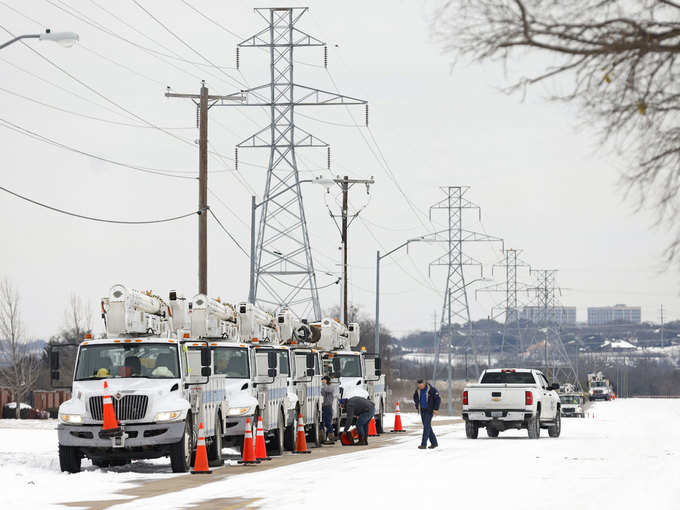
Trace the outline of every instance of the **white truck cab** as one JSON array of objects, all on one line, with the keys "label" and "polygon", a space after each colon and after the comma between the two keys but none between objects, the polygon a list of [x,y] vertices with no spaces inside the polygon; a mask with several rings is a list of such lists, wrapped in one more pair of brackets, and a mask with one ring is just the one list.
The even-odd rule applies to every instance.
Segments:
[{"label": "white truck cab", "polygon": [[611,400],[613,392],[610,382],[604,375],[602,372],[588,374],[588,395],[590,401],[599,400],[603,400],[607,401]]},{"label": "white truck cab", "polygon": [[[107,339],[86,340],[78,347],[72,389],[72,398],[59,407],[58,437],[61,471],[80,472],[82,458],[87,457],[97,466],[122,465],[132,460],[169,456],[173,472],[186,472],[190,467],[191,458],[196,442],[198,423],[195,418],[203,415],[204,408],[199,396],[207,382],[210,370],[208,352],[203,343],[197,342],[194,350],[187,349],[177,337],[172,318],[172,308],[158,296],[129,289],[121,285],[114,285],[107,297],[102,300],[102,309],[107,331]],[[104,381],[108,384],[107,394],[111,396],[121,431],[112,436],[102,434]]]},{"label": "white truck cab", "polygon": [[582,394],[577,392],[567,392],[558,394],[560,399],[562,416],[567,417],[579,417],[583,418],[585,416],[584,409],[584,399]]},{"label": "white truck cab", "polygon": [[512,369],[487,369],[480,375],[479,383],[468,385],[464,388],[462,400],[462,415],[465,422],[466,434],[469,439],[477,439],[479,428],[486,428],[488,437],[497,438],[500,432],[510,429],[527,429],[529,438],[539,439],[541,427],[548,429],[550,437],[559,437],[561,430],[561,406],[557,391],[559,384],[550,384],[540,370],[510,368]]}]

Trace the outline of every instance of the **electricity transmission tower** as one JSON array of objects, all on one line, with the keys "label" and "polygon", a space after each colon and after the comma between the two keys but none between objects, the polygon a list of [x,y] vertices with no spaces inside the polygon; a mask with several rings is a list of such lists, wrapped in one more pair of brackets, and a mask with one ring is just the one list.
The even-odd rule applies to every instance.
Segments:
[{"label": "electricity transmission tower", "polygon": [[[470,209],[477,210],[481,220],[481,208],[464,197],[470,187],[450,186],[441,188],[446,197],[430,207],[430,215],[433,210],[446,210],[448,218],[448,229],[436,233],[445,236],[444,240],[447,244],[447,252],[429,265],[431,266],[447,266],[447,274],[442,311],[440,341],[436,342],[433,373],[433,382],[435,382],[441,347],[441,339],[445,339],[447,351],[448,406],[451,413],[451,348],[454,332],[454,324],[467,325],[467,333],[457,329],[456,334],[464,336],[463,345],[465,352],[472,351],[475,371],[479,372],[477,361],[477,349],[472,337],[472,326],[467,291],[467,287],[476,281],[481,280],[483,272],[482,264],[464,253],[463,248],[464,244],[470,242],[498,242],[503,243],[502,239],[469,230],[463,228],[463,212]],[[480,278],[466,282],[464,266],[475,266],[480,268]]]},{"label": "electricity transmission tower", "polygon": [[367,105],[366,101],[296,83],[294,77],[294,53],[297,48],[324,47],[324,66],[327,61],[325,43],[297,28],[298,21],[308,9],[301,7],[287,8],[256,8],[255,12],[268,23],[265,28],[237,45],[237,68],[240,60],[238,52],[240,48],[265,48],[269,52],[270,82],[245,90],[246,103],[233,106],[266,107],[269,111],[271,123],[237,145],[236,160],[239,148],[265,148],[269,150],[269,160],[258,230],[255,257],[253,302],[278,307],[285,306],[301,317],[321,318],[321,311],[298,170],[297,153],[298,148],[326,148],[330,157],[330,145],[296,125],[295,110],[301,106],[349,105]]},{"label": "electricity transmission tower", "polygon": [[[506,353],[510,350],[519,359],[525,348],[521,328],[519,311],[518,292],[527,289],[528,285],[518,281],[518,270],[530,267],[527,263],[518,258],[522,250],[506,249],[502,260],[492,266],[492,275],[496,268],[503,268],[505,282],[496,284],[476,290],[476,294],[480,292],[503,293],[504,297],[503,306],[494,306],[491,310],[490,319],[495,320],[502,315],[504,316],[504,323],[501,342],[500,355],[503,364],[505,365]],[[506,343],[506,337],[513,326],[516,334],[516,342],[514,346]]]},{"label": "electricity transmission tower", "polygon": [[582,390],[578,375],[562,341],[560,328],[564,312],[563,308],[559,305],[558,296],[561,292],[557,284],[557,270],[531,270],[536,279],[536,287],[529,290],[534,290],[536,295],[536,313],[533,320],[540,329],[536,332],[542,332],[544,337],[544,361],[547,377],[562,384],[567,383],[572,383],[580,390]]}]

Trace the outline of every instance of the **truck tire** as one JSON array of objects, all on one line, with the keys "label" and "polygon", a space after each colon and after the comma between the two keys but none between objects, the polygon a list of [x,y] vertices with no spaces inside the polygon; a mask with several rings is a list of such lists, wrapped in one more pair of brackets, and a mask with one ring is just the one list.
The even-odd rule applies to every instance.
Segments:
[{"label": "truck tire", "polygon": [[487,436],[490,438],[498,438],[499,434],[499,430],[496,428],[491,426],[487,426],[486,429]]},{"label": "truck tire", "polygon": [[538,409],[536,415],[529,420],[527,428],[528,430],[528,437],[531,439],[540,439],[540,409]]},{"label": "truck tire", "polygon": [[326,438],[322,438],[322,433],[321,416],[319,411],[317,410],[315,414],[315,419],[310,431],[309,437],[310,443],[312,447],[322,447],[322,441]]},{"label": "truck tire", "polygon": [[274,433],[273,443],[272,448],[267,452],[272,456],[282,456],[284,452],[285,432],[286,429],[285,424],[285,414],[281,410],[278,422],[278,427]]},{"label": "truck tire", "polygon": [[184,473],[190,471],[193,451],[193,431],[191,422],[188,418],[185,423],[185,427],[183,437],[178,442],[171,446],[170,453],[171,468],[174,473]]},{"label": "truck tire", "polygon": [[221,416],[217,415],[215,423],[215,435],[212,441],[207,447],[207,453],[209,462],[212,467],[223,465],[224,461],[222,456],[223,436],[223,428]]},{"label": "truck tire", "polygon": [[107,460],[98,458],[96,459],[92,459],[91,461],[93,465],[99,468],[107,468],[111,466],[111,462]]},{"label": "truck tire", "polygon": [[556,438],[560,437],[561,431],[561,414],[558,408],[555,418],[554,425],[549,427],[548,426],[548,431],[549,437]]},{"label": "truck tire", "polygon": [[465,424],[466,437],[469,439],[477,439],[478,437],[479,428],[477,424],[473,422],[469,421],[466,421]]},{"label": "truck tire", "polygon": [[296,443],[296,437],[298,421],[299,412],[296,408],[295,417],[291,425],[286,427],[284,437],[284,445],[285,449],[292,452],[295,451]]},{"label": "truck tire", "polygon": [[61,472],[76,473],[81,472],[81,451],[76,447],[59,445],[59,457]]},{"label": "truck tire", "polygon": [[384,409],[383,402],[381,401],[378,414],[375,418],[376,430],[378,434],[383,434],[384,432],[384,426],[383,428],[384,420]]}]

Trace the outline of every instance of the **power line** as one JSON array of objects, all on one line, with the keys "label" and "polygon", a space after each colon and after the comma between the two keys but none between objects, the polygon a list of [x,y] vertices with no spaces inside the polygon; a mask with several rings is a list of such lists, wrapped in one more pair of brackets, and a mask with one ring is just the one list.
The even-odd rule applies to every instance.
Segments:
[{"label": "power line", "polygon": [[212,210],[212,209],[208,208],[208,210],[218,224],[221,228],[227,235],[245,255],[250,260],[250,256],[249,254],[236,239],[226,228]]},{"label": "power line", "polygon": [[163,219],[134,221],[116,220],[105,219],[78,214],[51,206],[37,201],[8,189],[4,187],[0,186],[0,190],[4,191],[16,197],[38,206],[63,214],[92,221],[106,223],[132,225],[155,224],[176,221],[196,214],[200,214],[201,211],[195,211],[182,215]]}]

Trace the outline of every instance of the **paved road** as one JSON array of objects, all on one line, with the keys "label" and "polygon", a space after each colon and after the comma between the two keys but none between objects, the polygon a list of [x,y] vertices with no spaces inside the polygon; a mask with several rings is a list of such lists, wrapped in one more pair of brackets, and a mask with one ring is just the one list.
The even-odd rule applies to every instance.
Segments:
[{"label": "paved road", "polygon": [[[406,427],[406,433],[385,433],[378,437],[369,438],[369,445],[361,447],[343,447],[339,442],[332,446],[327,446],[313,449],[311,455],[304,455],[286,454],[261,463],[257,465],[245,466],[232,466],[228,465],[212,469],[212,474],[206,475],[183,475],[160,480],[135,481],[133,486],[120,492],[122,498],[103,501],[83,501],[64,503],[65,506],[84,508],[88,510],[103,510],[120,503],[127,503],[200,486],[203,484],[210,483],[241,474],[262,471],[325,457],[336,456],[354,452],[360,449],[373,449],[382,447],[405,435],[412,435],[416,436],[420,434],[420,426]],[[232,510],[250,508],[257,508],[257,499],[224,498],[200,502],[200,510]],[[447,425],[461,422],[461,419],[443,419],[437,421],[437,425]],[[197,508],[199,506],[192,505],[186,509]]]}]

